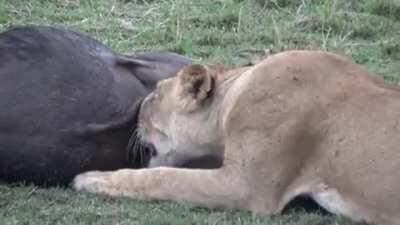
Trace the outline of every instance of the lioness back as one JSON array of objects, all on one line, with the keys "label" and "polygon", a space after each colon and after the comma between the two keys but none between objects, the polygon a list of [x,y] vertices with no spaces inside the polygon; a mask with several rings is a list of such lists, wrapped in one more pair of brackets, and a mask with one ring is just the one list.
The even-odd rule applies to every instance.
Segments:
[{"label": "lioness back", "polygon": [[[236,156],[247,155],[251,158],[250,173],[261,173],[267,169],[280,168],[279,164],[286,163],[295,169],[284,176],[296,177],[302,174],[309,183],[323,183],[339,187],[344,196],[351,197],[356,204],[374,206],[373,209],[355,213],[360,218],[369,213],[379,218],[384,210],[386,218],[396,218],[400,208],[400,178],[397,172],[400,168],[400,90],[398,86],[388,85],[375,78],[373,74],[347,59],[330,53],[310,51],[292,51],[275,55],[263,61],[242,75],[231,88],[223,104],[230,107],[226,109],[227,115],[224,122],[224,131],[233,137],[243,136],[256,138],[244,140],[256,147],[243,149]],[[274,154],[266,150],[264,146],[274,149],[288,149],[280,160],[267,160]],[[252,176],[251,182],[260,186],[266,186],[270,179],[262,181],[259,176]],[[231,138],[229,141],[232,146],[246,145],[242,139]],[[327,204],[326,208],[336,208]],[[272,163],[267,166],[266,162]],[[308,182],[298,182],[303,184]]]}]

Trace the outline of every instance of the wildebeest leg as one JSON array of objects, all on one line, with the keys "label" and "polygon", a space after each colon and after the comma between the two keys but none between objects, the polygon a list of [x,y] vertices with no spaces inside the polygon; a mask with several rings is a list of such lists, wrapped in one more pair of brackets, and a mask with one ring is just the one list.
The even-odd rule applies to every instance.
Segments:
[{"label": "wildebeest leg", "polygon": [[231,208],[242,209],[246,209],[248,196],[246,184],[235,171],[225,168],[212,170],[198,169],[182,169],[159,167],[161,168],[143,169],[137,170],[127,169],[119,170],[112,172],[102,172],[94,171],[81,174],[76,177],[73,182],[73,187],[78,190],[85,190],[90,192],[103,193],[114,196],[127,196],[139,199],[147,199],[168,200],[189,202],[198,206]]}]

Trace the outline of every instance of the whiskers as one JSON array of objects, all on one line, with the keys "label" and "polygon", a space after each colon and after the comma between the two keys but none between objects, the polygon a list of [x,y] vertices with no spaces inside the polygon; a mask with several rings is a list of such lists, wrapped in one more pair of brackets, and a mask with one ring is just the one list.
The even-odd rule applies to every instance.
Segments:
[{"label": "whiskers", "polygon": [[151,156],[151,154],[148,148],[146,143],[142,141],[142,138],[140,133],[137,128],[138,127],[134,127],[133,130],[132,134],[129,140],[127,147],[127,158],[128,162],[132,163],[134,168],[137,168],[146,167],[149,160]]}]

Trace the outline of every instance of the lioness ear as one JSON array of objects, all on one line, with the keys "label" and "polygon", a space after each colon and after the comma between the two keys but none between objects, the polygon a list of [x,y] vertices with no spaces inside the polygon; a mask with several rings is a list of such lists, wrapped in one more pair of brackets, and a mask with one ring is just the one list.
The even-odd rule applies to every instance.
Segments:
[{"label": "lioness ear", "polygon": [[191,111],[199,107],[209,95],[213,88],[213,84],[214,80],[210,72],[205,66],[197,64],[190,64],[192,65],[185,66],[182,70],[178,72],[178,96],[183,110]]}]

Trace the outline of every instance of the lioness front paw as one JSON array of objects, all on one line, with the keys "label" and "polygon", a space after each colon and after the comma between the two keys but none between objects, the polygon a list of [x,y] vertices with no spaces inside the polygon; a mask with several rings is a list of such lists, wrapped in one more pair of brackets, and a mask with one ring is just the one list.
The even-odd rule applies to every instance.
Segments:
[{"label": "lioness front paw", "polygon": [[106,192],[106,189],[108,181],[107,175],[103,172],[93,171],[89,172],[86,172],[78,175],[73,179],[72,186],[75,190],[82,191],[94,192],[95,193],[102,192]]}]

